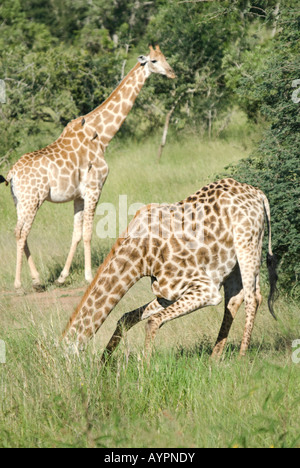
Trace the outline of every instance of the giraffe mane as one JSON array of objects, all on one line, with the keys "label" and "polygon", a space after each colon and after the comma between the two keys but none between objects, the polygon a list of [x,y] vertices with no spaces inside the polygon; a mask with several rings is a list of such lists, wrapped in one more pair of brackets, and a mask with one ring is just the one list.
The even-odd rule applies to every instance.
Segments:
[{"label": "giraffe mane", "polygon": [[128,78],[135,73],[137,69],[141,67],[141,64],[139,63],[138,62],[135,66],[124,78],[114,90],[111,94],[102,104],[92,111],[90,113],[86,114],[85,118],[86,118],[93,114],[94,112],[99,111],[99,110],[110,102],[122,88],[124,85],[126,81],[127,83]]}]

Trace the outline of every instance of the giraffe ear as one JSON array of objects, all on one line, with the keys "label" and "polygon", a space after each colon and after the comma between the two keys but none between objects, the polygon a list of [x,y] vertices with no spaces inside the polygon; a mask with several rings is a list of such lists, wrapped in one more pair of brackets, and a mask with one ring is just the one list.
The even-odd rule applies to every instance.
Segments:
[{"label": "giraffe ear", "polygon": [[142,55],[138,57],[138,61],[143,65],[145,65],[148,61],[147,57],[143,55]]}]

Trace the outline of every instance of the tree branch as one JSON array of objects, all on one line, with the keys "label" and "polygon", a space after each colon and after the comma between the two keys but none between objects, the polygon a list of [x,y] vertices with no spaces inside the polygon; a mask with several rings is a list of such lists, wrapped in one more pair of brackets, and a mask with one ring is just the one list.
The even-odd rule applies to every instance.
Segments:
[{"label": "tree branch", "polygon": [[170,121],[172,115],[177,105],[185,94],[186,94],[184,91],[183,94],[182,92],[174,103],[171,109],[168,113],[166,117],[164,129],[160,146],[158,152],[158,162],[160,162],[163,150],[165,146],[168,132]]},{"label": "tree branch", "polygon": [[175,104],[168,113],[166,117],[166,119],[163,133],[161,143],[159,147],[158,154],[158,162],[160,162],[163,150],[166,143],[167,136],[169,127],[170,120],[173,113],[175,109]]}]

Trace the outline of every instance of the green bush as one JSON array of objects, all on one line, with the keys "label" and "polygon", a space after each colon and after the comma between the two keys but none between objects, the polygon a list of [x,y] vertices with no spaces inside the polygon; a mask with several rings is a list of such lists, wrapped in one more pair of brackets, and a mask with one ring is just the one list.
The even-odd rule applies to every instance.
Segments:
[{"label": "green bush", "polygon": [[296,2],[290,1],[281,12],[279,23],[279,32],[264,58],[264,64],[249,77],[241,77],[240,82],[239,95],[244,97],[244,102],[254,103],[263,117],[270,123],[270,127],[266,133],[256,152],[249,159],[241,161],[237,166],[229,168],[229,172],[239,180],[258,186],[265,192],[269,199],[271,205],[273,240],[274,250],[280,260],[280,271],[281,283],[287,291],[299,294],[300,252],[300,163],[299,155],[300,143],[300,128],[299,105],[293,97],[295,80],[300,78],[300,62],[299,29],[300,19],[294,8]]}]

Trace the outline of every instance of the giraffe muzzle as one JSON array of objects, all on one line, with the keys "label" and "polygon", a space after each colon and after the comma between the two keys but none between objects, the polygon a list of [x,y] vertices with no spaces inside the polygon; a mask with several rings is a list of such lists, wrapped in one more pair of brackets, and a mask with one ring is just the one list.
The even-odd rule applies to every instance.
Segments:
[{"label": "giraffe muzzle", "polygon": [[171,69],[167,71],[166,76],[171,79],[176,79],[177,77],[173,69]]}]

